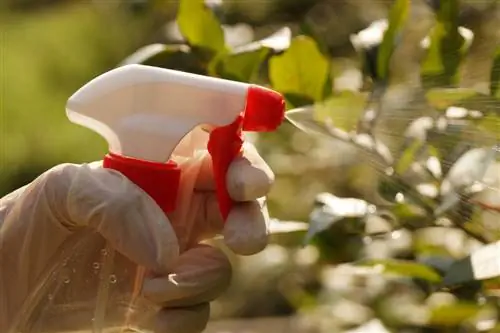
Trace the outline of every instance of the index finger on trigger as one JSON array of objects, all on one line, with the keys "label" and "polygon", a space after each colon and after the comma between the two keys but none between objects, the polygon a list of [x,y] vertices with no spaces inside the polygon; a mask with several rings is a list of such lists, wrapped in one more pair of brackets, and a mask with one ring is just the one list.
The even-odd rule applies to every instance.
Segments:
[{"label": "index finger on trigger", "polygon": [[270,168],[257,151],[253,144],[244,142],[242,156],[235,159],[229,167],[227,175],[227,190],[232,199],[236,201],[250,201],[267,195],[271,188],[274,182],[274,174]]}]

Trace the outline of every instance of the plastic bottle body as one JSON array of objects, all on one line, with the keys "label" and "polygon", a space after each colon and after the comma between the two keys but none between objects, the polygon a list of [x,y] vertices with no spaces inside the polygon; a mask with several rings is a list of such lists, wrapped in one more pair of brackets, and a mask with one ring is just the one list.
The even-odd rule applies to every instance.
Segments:
[{"label": "plastic bottle body", "polygon": [[90,231],[77,232],[66,242],[52,262],[54,263],[45,273],[26,300],[9,333],[127,333],[131,332],[154,333],[146,329],[147,324],[159,309],[155,304],[150,303],[134,294],[142,283],[142,268],[138,266],[107,245],[105,240],[97,233]]}]

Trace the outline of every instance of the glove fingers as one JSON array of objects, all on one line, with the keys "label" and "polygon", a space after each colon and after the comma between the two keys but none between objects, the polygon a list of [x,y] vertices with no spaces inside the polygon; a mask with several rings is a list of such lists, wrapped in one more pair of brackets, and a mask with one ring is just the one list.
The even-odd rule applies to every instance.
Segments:
[{"label": "glove fingers", "polygon": [[176,236],[166,216],[150,197],[145,194],[142,190],[118,172],[103,168],[98,164],[66,167],[73,170],[65,173],[70,179],[59,177],[59,181],[62,186],[68,186],[66,206],[68,218],[64,222],[68,228],[91,227],[98,231],[114,248],[136,263],[142,265],[159,273],[167,272],[171,263],[175,261],[179,251]]},{"label": "glove fingers", "polygon": [[210,307],[209,303],[203,303],[201,304],[183,308],[169,309],[162,309],[155,317],[149,326],[151,331],[157,333],[200,333],[204,331],[208,322],[210,315]]},{"label": "glove fingers", "polygon": [[228,259],[222,251],[213,247],[206,245],[199,245],[187,251],[180,255],[173,268],[172,273],[161,277],[157,277],[146,280],[143,287],[143,295],[152,302],[159,304],[163,307],[184,307],[209,302],[217,298],[226,290],[230,283],[232,275],[232,268]]},{"label": "glove fingers", "polygon": [[267,164],[258,153],[254,145],[248,143],[244,145],[243,156],[233,161],[229,168],[227,176],[227,189],[231,197],[236,201],[251,201],[267,195],[274,181],[274,174]]},{"label": "glove fingers", "polygon": [[[245,142],[242,157],[236,158],[231,164],[228,170],[227,177],[227,189],[231,197],[236,201],[250,201],[267,195],[274,181],[274,175],[272,171],[259,154],[253,145]],[[203,161],[200,173],[196,183],[196,189],[200,191],[213,191],[215,187],[213,176],[211,156],[207,154]]]},{"label": "glove fingers", "polygon": [[269,233],[268,229],[269,219],[268,211],[265,203],[265,199],[263,198],[257,200],[240,203],[233,208],[229,214],[223,229],[223,235],[225,244],[235,253],[241,255],[252,255],[261,251],[267,246]]},{"label": "glove fingers", "polygon": [[235,204],[229,214],[225,223],[223,223],[215,194],[206,194],[205,205],[205,211],[201,212],[205,215],[199,217],[199,221],[204,221],[197,226],[203,226],[197,231],[198,238],[192,240],[198,242],[214,237],[219,234],[222,234],[226,245],[235,253],[241,255],[251,255],[260,252],[267,246],[268,240],[269,215],[265,201],[265,198],[244,202],[239,202]]}]

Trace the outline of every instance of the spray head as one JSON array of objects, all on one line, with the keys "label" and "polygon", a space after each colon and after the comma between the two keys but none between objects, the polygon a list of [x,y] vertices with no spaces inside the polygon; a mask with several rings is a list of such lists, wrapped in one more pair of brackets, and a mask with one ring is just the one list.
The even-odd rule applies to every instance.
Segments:
[{"label": "spray head", "polygon": [[[104,166],[116,169],[124,174],[150,194],[166,212],[175,209],[175,199],[181,172],[170,158],[181,139],[198,126],[209,128],[211,133],[207,148],[212,157],[220,208],[225,219],[229,211],[231,200],[226,190],[225,175],[230,163],[240,152],[242,145],[242,131],[274,131],[284,119],[285,103],[283,97],[275,91],[254,85],[155,67],[132,64],[111,70],[90,81],[69,98],[66,109],[68,118],[73,122],[92,129],[106,139],[109,145],[109,153],[104,160]],[[157,175],[153,176],[152,170],[156,170]]]}]

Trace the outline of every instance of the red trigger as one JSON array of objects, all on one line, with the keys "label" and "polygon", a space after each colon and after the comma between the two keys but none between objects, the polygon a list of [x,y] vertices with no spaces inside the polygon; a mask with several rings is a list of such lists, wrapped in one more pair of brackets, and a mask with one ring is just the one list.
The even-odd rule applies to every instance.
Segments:
[{"label": "red trigger", "polygon": [[234,202],[227,191],[227,172],[232,161],[241,154],[242,147],[243,143],[242,130],[249,131],[263,132],[275,130],[282,122],[284,118],[285,106],[285,102],[282,95],[272,90],[260,86],[250,85],[247,96],[245,110],[240,113],[233,123],[229,125],[216,128],[211,131],[207,148],[212,158],[213,169],[219,206],[223,219],[225,222]]},{"label": "red trigger", "polygon": [[220,211],[225,222],[232,207],[233,202],[227,190],[227,185],[226,176],[230,164],[241,152],[243,143],[242,132],[243,116],[241,113],[234,122],[229,125],[215,128],[211,131],[207,147],[208,151],[211,155],[215,182],[216,184],[216,192]]}]

